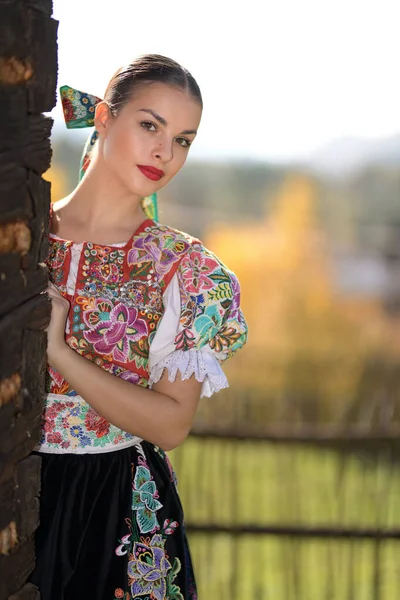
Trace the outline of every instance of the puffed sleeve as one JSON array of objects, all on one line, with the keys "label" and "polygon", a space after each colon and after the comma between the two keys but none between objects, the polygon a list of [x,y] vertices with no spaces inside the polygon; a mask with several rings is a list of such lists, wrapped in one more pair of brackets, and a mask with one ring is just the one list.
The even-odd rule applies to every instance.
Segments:
[{"label": "puffed sleeve", "polygon": [[179,370],[182,379],[187,379],[194,375],[197,380],[203,383],[201,396],[209,396],[223,388],[228,387],[227,379],[221,367],[222,363],[244,345],[247,339],[247,327],[240,305],[240,286],[237,278],[216,256],[199,243],[194,243],[182,260],[164,295],[164,315],[150,346],[149,363],[150,375],[149,386],[158,381],[167,369],[169,381],[174,381]]}]

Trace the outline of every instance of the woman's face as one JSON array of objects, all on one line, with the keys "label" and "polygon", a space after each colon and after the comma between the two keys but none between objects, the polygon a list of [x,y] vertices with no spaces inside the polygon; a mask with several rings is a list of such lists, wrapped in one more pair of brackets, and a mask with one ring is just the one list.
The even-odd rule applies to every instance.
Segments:
[{"label": "woman's face", "polygon": [[181,169],[187,157],[190,145],[194,139],[200,123],[202,111],[201,106],[186,92],[162,83],[153,83],[142,86],[132,98],[119,112],[114,118],[105,103],[100,103],[96,109],[95,125],[99,135],[99,151],[104,162],[111,171],[131,193],[146,197],[164,187]]}]

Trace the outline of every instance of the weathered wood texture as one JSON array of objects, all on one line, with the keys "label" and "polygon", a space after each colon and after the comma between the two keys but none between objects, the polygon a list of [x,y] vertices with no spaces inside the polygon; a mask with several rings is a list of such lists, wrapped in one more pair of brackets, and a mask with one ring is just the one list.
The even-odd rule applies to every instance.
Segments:
[{"label": "weathered wood texture", "polygon": [[46,336],[44,331],[49,319],[50,305],[48,298],[40,293],[47,287],[47,272],[43,263],[47,252],[46,235],[49,223],[50,185],[41,177],[50,165],[51,156],[50,137],[52,120],[41,113],[50,112],[55,104],[57,72],[57,23],[51,18],[52,2],[48,0],[0,0],[0,600],[40,600],[38,590],[26,582],[34,566],[34,535],[39,518],[40,459],[31,452],[39,438],[46,363]]}]

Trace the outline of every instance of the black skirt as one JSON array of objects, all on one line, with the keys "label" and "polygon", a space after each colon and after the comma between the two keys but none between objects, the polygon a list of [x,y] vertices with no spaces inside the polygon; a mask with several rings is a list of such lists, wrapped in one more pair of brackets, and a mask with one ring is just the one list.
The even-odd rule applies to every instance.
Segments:
[{"label": "black skirt", "polygon": [[175,477],[168,458],[164,452],[150,444],[143,442],[130,448],[99,454],[42,454],[42,479],[40,525],[36,537],[36,567],[30,580],[40,588],[42,600],[132,600],[196,600],[197,596],[191,560],[185,532],[182,508],[177,492]]}]

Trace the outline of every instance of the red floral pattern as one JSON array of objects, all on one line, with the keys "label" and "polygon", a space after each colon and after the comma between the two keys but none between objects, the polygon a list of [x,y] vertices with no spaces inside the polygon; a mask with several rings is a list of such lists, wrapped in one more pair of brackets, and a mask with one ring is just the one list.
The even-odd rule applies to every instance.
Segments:
[{"label": "red floral pattern", "polygon": [[108,434],[110,429],[110,424],[107,420],[100,416],[97,412],[92,409],[89,409],[86,415],[85,420],[85,425],[88,431],[93,431],[99,439],[101,437]]}]

